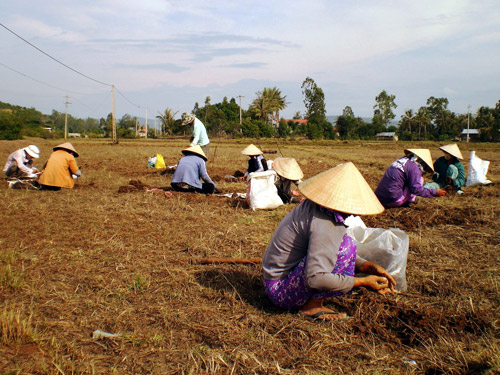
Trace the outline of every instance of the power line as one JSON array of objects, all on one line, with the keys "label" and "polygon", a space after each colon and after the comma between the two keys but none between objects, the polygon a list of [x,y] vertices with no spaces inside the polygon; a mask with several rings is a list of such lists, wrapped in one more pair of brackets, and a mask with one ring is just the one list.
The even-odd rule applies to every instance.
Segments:
[{"label": "power line", "polygon": [[10,70],[15,72],[16,73],[21,75],[34,81],[52,88],[67,92],[75,94],[83,95],[87,95],[88,94],[80,93],[76,92],[60,88],[41,81],[29,76],[10,67],[0,62],[0,66],[1,65]]},{"label": "power line", "polygon": [[120,95],[121,96],[128,102],[133,105],[139,108],[144,108],[142,107],[141,106],[136,104],[131,101],[126,97],[125,98],[124,94],[119,91],[116,87],[115,85],[115,89]]},{"label": "power line", "polygon": [[109,86],[113,86],[112,85],[98,80],[88,76],[76,70],[48,54],[25,39],[1,23],[0,22],[0,26],[1,26],[34,48],[48,57],[55,61],[74,72],[86,78],[98,83]]}]

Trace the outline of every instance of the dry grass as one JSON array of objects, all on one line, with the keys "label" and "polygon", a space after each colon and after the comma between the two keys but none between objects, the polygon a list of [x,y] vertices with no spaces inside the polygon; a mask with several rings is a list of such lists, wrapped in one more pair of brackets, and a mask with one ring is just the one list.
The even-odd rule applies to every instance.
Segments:
[{"label": "dry grass", "polygon": [[[291,206],[284,206],[272,211],[250,211],[244,202],[233,199],[172,192],[172,198],[135,188],[119,194],[118,189],[133,180],[168,190],[171,174],[147,168],[147,157],[162,152],[168,165],[176,164],[186,140],[127,140],[113,146],[106,140],[78,140],[73,143],[81,156],[77,161],[83,168],[83,176],[73,191],[45,192],[0,188],[3,228],[0,232],[0,335],[0,373],[73,374],[243,374],[405,374],[486,374],[500,373],[500,302],[498,253],[500,240],[499,212],[500,150],[497,144],[461,145],[463,155],[475,149],[478,156],[491,161],[489,177],[496,184],[467,189],[465,195],[420,201],[412,208],[389,210],[378,216],[362,218],[372,227],[399,227],[410,235],[410,251],[407,268],[408,293],[381,297],[362,290],[354,294],[329,301],[331,306],[349,313],[354,319],[338,324],[312,322],[293,312],[280,311],[269,304],[263,291],[260,268],[255,265],[200,265],[195,262],[203,257],[261,257],[274,230]],[[430,147],[435,158],[441,156],[436,143],[421,144],[370,142],[288,142],[278,145],[285,155],[296,157],[307,177],[351,159],[374,189],[387,166],[409,147]],[[226,181],[223,177],[245,169],[246,159],[238,151],[253,140],[222,140],[210,147],[215,159],[208,162],[208,171],[224,192],[245,192],[245,183]],[[0,160],[5,160],[8,154],[28,141],[0,142]],[[40,146],[44,163],[57,141],[29,140]],[[90,337],[96,328],[123,336],[97,340]],[[260,142],[265,150],[278,150],[274,141]]]}]

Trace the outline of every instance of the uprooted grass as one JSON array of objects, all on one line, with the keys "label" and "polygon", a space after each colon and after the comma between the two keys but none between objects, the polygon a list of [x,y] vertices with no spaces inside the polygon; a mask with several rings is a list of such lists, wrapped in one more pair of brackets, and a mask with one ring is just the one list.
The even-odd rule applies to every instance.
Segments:
[{"label": "uprooted grass", "polygon": [[[0,368],[2,373],[76,373],[234,374],[427,373],[500,373],[500,301],[498,255],[500,239],[498,185],[468,188],[462,196],[451,195],[434,200],[421,200],[414,207],[386,211],[380,215],[363,218],[370,227],[399,227],[410,235],[410,250],[407,268],[408,292],[381,297],[363,290],[328,302],[331,307],[347,312],[353,319],[340,323],[318,323],[307,320],[297,312],[277,310],[265,299],[259,265],[197,265],[200,257],[261,257],[277,225],[292,207],[284,206],[272,211],[250,211],[243,200],[173,192],[171,197],[141,189],[119,190],[121,186],[146,186],[169,190],[171,174],[147,168],[147,157],[162,152],[168,165],[176,164],[184,141],[149,140],[122,142],[115,146],[106,141],[80,140],[75,143],[84,174],[72,191],[50,192],[9,190],[2,184],[0,205],[5,224],[0,232],[0,289],[2,340],[0,347]],[[307,178],[348,159],[354,162],[373,188],[386,167],[406,149],[417,145],[352,142],[326,142],[319,145],[307,141],[282,143],[280,151],[297,159]],[[224,192],[245,192],[245,184],[223,178],[245,169],[246,159],[238,151],[253,140],[220,141],[210,149],[217,156],[206,164]],[[497,145],[460,145],[464,155],[473,148],[480,157],[491,161],[489,178],[498,184],[500,173],[500,155]],[[0,142],[2,159],[24,142]],[[45,161],[55,143],[35,139]],[[97,340],[90,336],[96,328],[122,336]],[[434,159],[440,154],[435,143],[417,146],[432,148]],[[275,142],[262,143],[263,149],[275,149]]]}]

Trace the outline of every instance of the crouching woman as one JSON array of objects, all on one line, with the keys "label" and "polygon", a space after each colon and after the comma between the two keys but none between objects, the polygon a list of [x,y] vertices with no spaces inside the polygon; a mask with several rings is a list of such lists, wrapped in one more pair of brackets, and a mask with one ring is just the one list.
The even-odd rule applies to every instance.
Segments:
[{"label": "crouching woman", "polygon": [[206,163],[207,158],[199,145],[195,145],[182,150],[182,152],[185,156],[180,159],[171,181],[171,186],[175,191],[186,192],[196,192],[204,194],[211,194],[217,191],[217,187],[208,174],[206,168]]},{"label": "crouching woman", "polygon": [[[384,209],[373,192],[356,167],[350,162],[328,170],[305,181],[299,185],[299,190],[307,199],[289,213],[278,226],[267,248],[263,258],[263,274],[266,293],[273,304],[283,309],[299,309],[306,316],[320,320],[336,320],[346,318],[346,314],[333,311],[323,305],[324,299],[345,294],[356,288],[365,287],[381,294],[394,290],[396,282],[383,268],[356,255],[356,246],[354,240],[347,234],[344,219],[351,215],[369,215],[381,213]],[[354,277],[357,272],[368,275],[363,277]]]},{"label": "crouching woman", "polygon": [[73,188],[75,183],[74,180],[80,176],[81,172],[77,165],[75,158],[77,158],[79,155],[71,143],[67,142],[53,148],[53,152],[50,156],[44,167],[41,175],[38,181],[42,190],[61,190],[61,188]]}]

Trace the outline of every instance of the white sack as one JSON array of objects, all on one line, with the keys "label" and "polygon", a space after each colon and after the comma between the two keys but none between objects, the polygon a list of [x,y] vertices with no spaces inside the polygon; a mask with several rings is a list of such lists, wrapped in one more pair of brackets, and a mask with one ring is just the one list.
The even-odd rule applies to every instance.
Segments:
[{"label": "white sack", "polygon": [[253,210],[260,209],[273,209],[284,204],[279,196],[275,185],[276,173],[274,170],[270,170],[262,172],[254,172],[249,174],[247,178],[248,184],[246,197],[249,205]]},{"label": "white sack", "polygon": [[486,178],[486,176],[489,166],[490,162],[481,159],[475,156],[475,151],[471,151],[469,164],[468,173],[465,186],[467,187],[477,185],[488,184],[492,182]]},{"label": "white sack", "polygon": [[396,228],[387,229],[379,228],[364,228],[359,226],[347,228],[347,234],[355,240],[357,247],[357,253],[360,257],[384,267],[389,274],[396,280],[396,289],[400,291],[406,291],[407,287],[406,278],[406,267],[409,245],[409,236],[403,231]]}]

